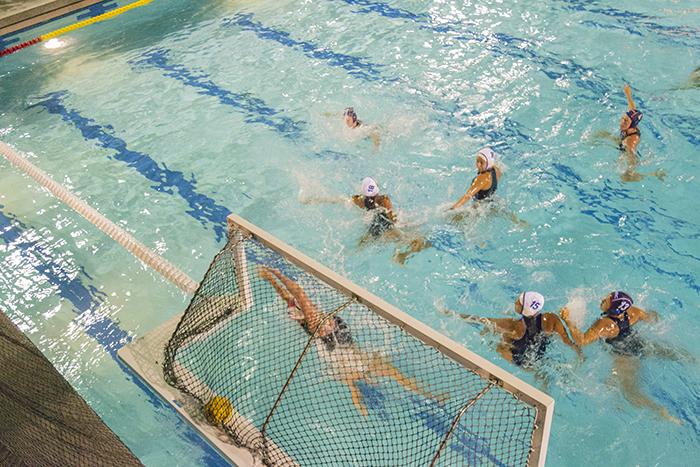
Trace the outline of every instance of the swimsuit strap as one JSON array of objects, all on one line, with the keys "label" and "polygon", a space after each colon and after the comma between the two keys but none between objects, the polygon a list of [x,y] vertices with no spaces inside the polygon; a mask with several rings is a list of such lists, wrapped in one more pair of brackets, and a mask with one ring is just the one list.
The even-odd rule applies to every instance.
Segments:
[{"label": "swimsuit strap", "polygon": [[607,317],[614,322],[614,323],[618,328],[618,335],[612,338],[605,339],[607,343],[612,343],[616,341],[620,341],[624,339],[630,335],[632,331],[628,313],[625,311],[623,314],[623,318],[619,320],[608,316]]},{"label": "swimsuit strap", "polygon": [[481,200],[485,199],[489,197],[496,191],[498,184],[497,178],[497,174],[495,168],[492,168],[487,171],[481,172],[473,179],[472,184],[480,174],[491,173],[491,184],[489,188],[484,190],[481,190],[474,195],[474,199]]},{"label": "swimsuit strap", "polygon": [[[623,143],[629,137],[634,135],[638,135],[641,139],[641,133],[637,127],[630,127],[635,131],[632,133],[627,133],[627,130],[621,130],[620,133],[620,139],[621,137],[618,147],[618,149],[623,152],[626,152],[627,150]],[[638,152],[637,154],[638,158],[640,156]]]}]

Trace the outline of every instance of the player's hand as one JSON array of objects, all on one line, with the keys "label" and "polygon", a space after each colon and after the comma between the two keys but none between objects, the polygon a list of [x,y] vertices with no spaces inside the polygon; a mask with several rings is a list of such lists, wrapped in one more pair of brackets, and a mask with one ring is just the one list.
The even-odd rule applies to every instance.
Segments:
[{"label": "player's hand", "polygon": [[290,308],[288,314],[290,319],[297,321],[302,321],[305,319],[304,315],[300,311],[295,308]]},{"label": "player's hand", "polygon": [[258,269],[258,273],[261,278],[268,280],[272,279],[272,275],[268,267],[260,266]]},{"label": "player's hand", "polygon": [[570,316],[570,312],[567,307],[563,307],[560,311],[560,317],[564,320],[568,320]]}]

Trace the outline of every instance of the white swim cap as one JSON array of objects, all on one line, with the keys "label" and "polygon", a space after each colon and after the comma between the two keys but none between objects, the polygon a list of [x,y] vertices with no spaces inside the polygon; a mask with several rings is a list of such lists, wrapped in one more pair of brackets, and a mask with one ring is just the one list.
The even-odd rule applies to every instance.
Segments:
[{"label": "white swim cap", "polygon": [[483,158],[486,162],[486,170],[490,170],[495,164],[496,154],[490,147],[485,147],[478,151],[477,156]]},{"label": "white swim cap", "polygon": [[374,197],[379,193],[379,189],[378,185],[375,180],[370,177],[365,177],[362,182],[362,192],[365,196],[370,197]]},{"label": "white swim cap", "polygon": [[522,292],[519,297],[519,302],[523,305],[522,314],[523,316],[530,317],[536,316],[542,309],[545,301],[543,295],[537,292],[527,291],[529,292]]}]

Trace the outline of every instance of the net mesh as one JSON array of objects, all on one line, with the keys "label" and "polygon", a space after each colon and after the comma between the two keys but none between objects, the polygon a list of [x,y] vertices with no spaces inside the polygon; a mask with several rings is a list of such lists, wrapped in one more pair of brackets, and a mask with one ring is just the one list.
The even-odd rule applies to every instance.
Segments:
[{"label": "net mesh", "polygon": [[[234,235],[215,259],[165,349],[164,376],[168,383],[198,401],[198,409],[229,435],[234,444],[247,448],[269,465],[431,465],[439,451],[435,465],[526,465],[530,454],[537,409],[382,318],[362,304],[290,262],[256,240]],[[339,331],[330,336],[312,322],[305,328],[292,318],[303,305],[282,296],[290,291],[277,275],[271,274],[282,293],[275,289],[271,280],[262,277],[262,265],[277,269],[281,275],[299,285],[313,304]],[[232,409],[212,413],[212,398],[222,398]]]},{"label": "net mesh", "polygon": [[140,462],[98,416],[32,343],[12,322],[4,313],[0,311],[0,390],[0,466],[141,466]]}]

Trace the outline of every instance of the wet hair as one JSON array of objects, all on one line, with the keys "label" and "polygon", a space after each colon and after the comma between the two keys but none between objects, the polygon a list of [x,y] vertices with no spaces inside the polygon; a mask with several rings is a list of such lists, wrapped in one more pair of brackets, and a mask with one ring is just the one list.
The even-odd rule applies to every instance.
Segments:
[{"label": "wet hair", "polygon": [[357,115],[353,108],[354,107],[349,107],[344,110],[343,116],[349,116],[352,118],[353,122],[356,122],[358,119]]}]

